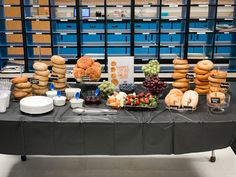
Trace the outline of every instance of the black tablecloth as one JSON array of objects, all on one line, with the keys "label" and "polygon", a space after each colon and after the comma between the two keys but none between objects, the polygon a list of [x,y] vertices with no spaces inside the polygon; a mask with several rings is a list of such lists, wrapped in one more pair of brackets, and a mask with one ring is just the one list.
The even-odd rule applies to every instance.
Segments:
[{"label": "black tablecloth", "polygon": [[[11,154],[24,154],[29,155],[33,154],[42,155],[84,155],[97,154],[120,155],[157,154],[179,154],[193,152],[198,152],[224,148],[230,146],[236,153],[236,109],[235,105],[236,101],[236,83],[231,83],[231,105],[224,114],[214,114],[210,113],[206,104],[206,100],[205,96],[201,96],[199,106],[197,110],[193,112],[179,112],[166,110],[162,101],[160,101],[160,106],[158,110],[153,112],[143,111],[145,112],[120,110],[117,115],[97,116],[79,116],[72,112],[68,104],[63,107],[56,107],[52,112],[42,115],[28,115],[20,112],[18,102],[11,102],[11,106],[6,113],[0,114],[0,153]],[[98,107],[106,107],[104,104]]]}]

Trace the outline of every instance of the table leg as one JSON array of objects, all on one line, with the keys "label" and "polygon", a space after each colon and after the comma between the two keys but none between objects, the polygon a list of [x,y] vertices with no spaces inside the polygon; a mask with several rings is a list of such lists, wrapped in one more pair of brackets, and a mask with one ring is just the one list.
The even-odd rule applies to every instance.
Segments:
[{"label": "table leg", "polygon": [[211,156],[209,160],[211,162],[215,162],[216,160],[215,151],[213,149],[211,152]]},{"label": "table leg", "polygon": [[27,160],[27,156],[25,155],[21,155],[21,161],[23,161],[23,162]]}]

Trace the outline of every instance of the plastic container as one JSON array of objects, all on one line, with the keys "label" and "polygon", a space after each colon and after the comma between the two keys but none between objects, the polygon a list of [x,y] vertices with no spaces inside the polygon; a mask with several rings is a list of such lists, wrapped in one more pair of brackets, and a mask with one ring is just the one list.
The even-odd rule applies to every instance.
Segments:
[{"label": "plastic container", "polygon": [[70,100],[70,99],[75,98],[75,94],[78,92],[81,92],[81,89],[79,88],[66,88],[65,91],[67,99]]},{"label": "plastic container", "polygon": [[100,95],[96,95],[95,92],[97,91],[93,90],[90,90],[83,92],[83,96],[85,103],[85,104],[92,105],[90,104],[95,104],[97,105],[101,103],[101,99]]},{"label": "plastic container", "polygon": [[2,113],[6,112],[7,105],[8,99],[8,94],[6,93],[0,93],[0,113]]},{"label": "plastic container", "polygon": [[47,97],[53,98],[53,97],[57,96],[57,91],[55,90],[51,90],[53,91],[47,91],[46,93]]},{"label": "plastic container", "polygon": [[55,106],[64,106],[66,103],[66,97],[64,96],[55,96],[54,98],[53,96],[53,101]]},{"label": "plastic container", "polygon": [[83,104],[84,100],[82,99],[78,99],[72,98],[70,101],[71,108],[82,108],[83,106]]}]

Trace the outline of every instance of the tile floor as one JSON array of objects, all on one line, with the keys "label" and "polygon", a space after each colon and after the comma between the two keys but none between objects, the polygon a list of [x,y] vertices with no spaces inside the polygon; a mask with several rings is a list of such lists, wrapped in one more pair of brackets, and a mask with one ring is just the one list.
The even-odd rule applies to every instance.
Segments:
[{"label": "tile floor", "polygon": [[236,157],[230,147],[225,149],[216,151],[217,162],[211,164],[208,160],[210,152],[186,154],[184,155],[173,155],[165,156],[167,155],[143,156],[77,156],[68,156],[64,157],[60,156],[29,156],[27,162],[21,162],[19,156],[9,155],[0,155],[0,177],[236,177]]}]

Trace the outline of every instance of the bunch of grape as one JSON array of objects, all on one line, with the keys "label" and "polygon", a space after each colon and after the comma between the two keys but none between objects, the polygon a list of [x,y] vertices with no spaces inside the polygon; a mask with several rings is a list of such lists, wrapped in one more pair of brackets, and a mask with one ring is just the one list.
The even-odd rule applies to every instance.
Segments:
[{"label": "bunch of grape", "polygon": [[99,88],[101,92],[104,97],[107,97],[113,94],[115,90],[115,85],[112,83],[108,81],[105,81],[105,80],[97,87]]},{"label": "bunch of grape", "polygon": [[119,87],[120,91],[127,93],[133,93],[135,91],[136,87],[136,85],[132,84],[120,84]]},{"label": "bunch of grape", "polygon": [[144,82],[143,81],[143,86],[147,89],[148,89],[149,92],[153,94],[162,94],[164,90],[167,86],[167,84],[166,83],[161,81],[159,77],[156,75],[151,76],[150,78],[146,78]]},{"label": "bunch of grape", "polygon": [[147,63],[149,64],[147,64],[142,67],[142,71],[144,72],[145,76],[150,76],[158,74],[160,71],[160,65],[158,61],[156,60],[151,60]]}]

